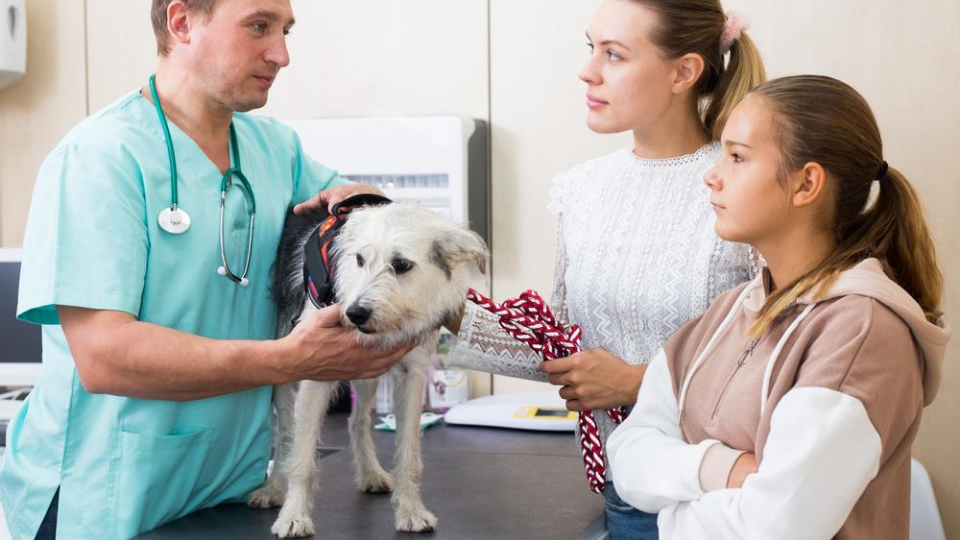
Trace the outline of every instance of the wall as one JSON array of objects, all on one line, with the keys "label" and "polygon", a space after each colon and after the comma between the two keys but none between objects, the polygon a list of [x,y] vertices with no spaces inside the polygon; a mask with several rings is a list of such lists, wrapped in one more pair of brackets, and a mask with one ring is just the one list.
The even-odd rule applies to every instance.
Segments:
[{"label": "wall", "polygon": [[[492,128],[494,295],[500,299],[532,287],[547,293],[552,283],[553,222],[545,207],[552,176],[576,163],[629,144],[629,136],[595,136],[584,127],[584,86],[575,78],[587,56],[583,32],[599,0],[417,0],[355,0],[351,2],[293,1],[299,24],[289,39],[293,63],[280,78],[265,113],[281,117],[433,114],[461,114],[490,120]],[[948,314],[960,313],[960,239],[950,218],[960,209],[960,184],[955,180],[953,156],[960,145],[960,66],[960,42],[953,27],[960,18],[960,4],[953,0],[930,0],[906,10],[896,0],[812,0],[802,3],[729,0],[726,7],[748,13],[755,23],[751,33],[763,51],[771,76],[807,71],[838,76],[856,86],[871,102],[885,135],[887,160],[916,182],[935,233],[948,286],[945,307]],[[155,64],[145,0],[28,0],[30,41],[29,75],[19,86],[0,92],[0,246],[20,246],[33,178],[42,157],[82,117],[143,83]],[[936,403],[928,408],[914,452],[933,478],[948,537],[960,540],[960,429],[953,418],[960,407],[960,349],[953,345],[948,351],[943,388]],[[525,390],[530,384],[496,378],[497,392]]]},{"label": "wall", "polygon": [[70,128],[87,115],[84,40],[84,6],[82,2],[63,2],[59,0],[32,0],[27,3],[28,23],[28,75],[17,85],[0,91],[0,246],[20,246],[37,168],[45,155]]}]

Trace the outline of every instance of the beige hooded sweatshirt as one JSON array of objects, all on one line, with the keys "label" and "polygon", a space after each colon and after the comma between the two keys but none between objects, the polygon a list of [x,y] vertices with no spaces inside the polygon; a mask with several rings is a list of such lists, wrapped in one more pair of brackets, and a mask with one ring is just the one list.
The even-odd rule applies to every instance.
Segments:
[{"label": "beige hooded sweatshirt", "polygon": [[[868,259],[843,273],[821,298],[802,297],[757,341],[745,334],[767,298],[767,274],[718,297],[702,316],[689,322],[674,335],[647,369],[635,409],[609,440],[607,449],[619,496],[644,512],[658,512],[661,540],[806,539],[905,540],[909,535],[910,448],[920,425],[922,409],[933,400],[939,385],[944,349],[951,334],[943,317],[936,325],[927,321],[918,303],[885,275],[877,259]],[[743,451],[755,453],[760,467],[739,489],[725,489],[733,464]]]}]

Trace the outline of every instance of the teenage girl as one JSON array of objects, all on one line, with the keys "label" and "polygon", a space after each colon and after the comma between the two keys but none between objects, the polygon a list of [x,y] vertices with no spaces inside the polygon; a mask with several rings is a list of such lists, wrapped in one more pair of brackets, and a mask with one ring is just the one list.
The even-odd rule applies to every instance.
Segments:
[{"label": "teenage girl", "polygon": [[920,425],[922,410],[936,395],[948,330],[940,309],[943,286],[934,248],[916,194],[904,176],[884,161],[880,132],[867,102],[850,86],[829,77],[799,76],[774,80],[757,88],[735,109],[722,134],[723,157],[707,175],[718,235],[729,241],[750,243],[768,263],[758,278],[720,296],[701,317],[688,323],[668,341],[647,370],[634,411],[609,439],[609,455],[618,493],[625,501],[647,512],[658,512],[661,539],[903,539],[908,537],[911,446]]}]

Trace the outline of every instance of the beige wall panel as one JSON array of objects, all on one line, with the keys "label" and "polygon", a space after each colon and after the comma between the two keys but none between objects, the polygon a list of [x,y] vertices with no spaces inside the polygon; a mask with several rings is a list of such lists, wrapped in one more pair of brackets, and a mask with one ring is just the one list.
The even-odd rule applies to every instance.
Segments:
[{"label": "beige wall panel", "polygon": [[86,91],[83,25],[76,22],[83,20],[83,3],[57,0],[27,0],[28,32],[28,59],[27,76],[16,85],[0,91],[0,246],[21,247],[30,200],[38,169],[44,157],[69,130],[86,115]]},{"label": "beige wall panel", "polygon": [[[537,289],[546,297],[550,296],[554,269],[555,239],[555,218],[546,210],[553,176],[583,161],[600,156],[631,144],[630,135],[597,135],[586,127],[586,86],[577,76],[588,58],[585,31],[600,0],[491,0],[491,80],[492,158],[493,290],[497,301],[514,296],[529,288]],[[495,393],[526,391],[549,388],[546,384],[494,376]]]},{"label": "beige wall panel", "polygon": [[346,2],[293,0],[297,24],[288,39],[292,63],[277,82],[264,113],[283,118],[457,114],[487,120],[488,105],[487,0],[406,0],[357,0]]},{"label": "beige wall panel", "polygon": [[[487,1],[481,0],[450,2],[442,0],[416,1],[363,0],[350,2],[324,2],[312,0],[292,0],[297,23],[288,39],[291,63],[278,78],[267,106],[258,112],[280,118],[297,118],[327,116],[362,116],[454,114],[487,119],[488,108]],[[156,66],[155,43],[149,19],[149,0],[88,0],[91,110],[97,110],[143,83]]]},{"label": "beige wall panel", "polygon": [[86,0],[87,8],[89,89],[89,104],[91,114],[112,103],[127,93],[145,85],[150,74],[155,71],[157,62],[156,43],[150,20],[151,0]]}]

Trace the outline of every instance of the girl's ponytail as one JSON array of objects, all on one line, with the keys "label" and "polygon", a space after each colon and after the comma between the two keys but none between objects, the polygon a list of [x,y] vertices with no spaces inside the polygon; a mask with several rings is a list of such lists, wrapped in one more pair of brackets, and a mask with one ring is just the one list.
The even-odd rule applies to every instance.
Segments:
[{"label": "girl's ponytail", "polygon": [[[881,136],[874,115],[864,98],[850,86],[830,77],[805,75],[780,78],[763,84],[751,92],[751,99],[762,99],[774,112],[775,134],[781,150],[781,166],[784,171],[797,171],[810,162],[820,163],[828,174],[834,199],[832,225],[837,247],[817,267],[791,284],[786,284],[768,298],[750,332],[754,336],[762,335],[776,317],[798,297],[811,289],[816,294],[826,287],[843,271],[870,257],[877,258],[884,266],[885,272],[917,301],[929,321],[936,322],[939,317],[943,290],[943,277],[937,261],[935,245],[925,221],[918,196],[908,180],[897,170],[884,162]],[[871,188],[876,181],[878,185],[876,200],[869,205]]]}]

